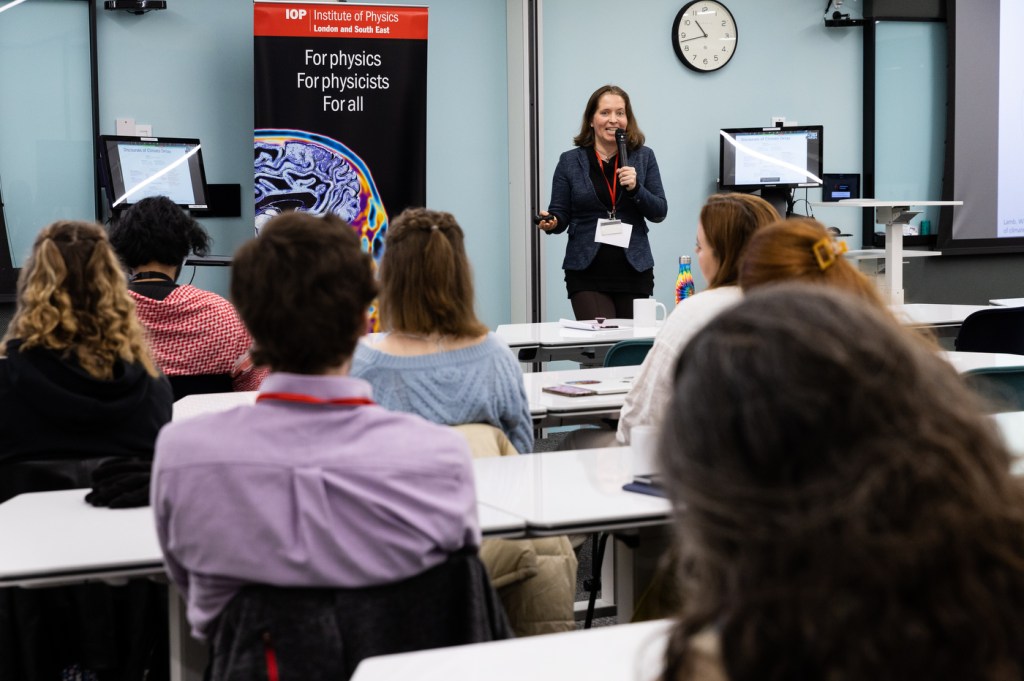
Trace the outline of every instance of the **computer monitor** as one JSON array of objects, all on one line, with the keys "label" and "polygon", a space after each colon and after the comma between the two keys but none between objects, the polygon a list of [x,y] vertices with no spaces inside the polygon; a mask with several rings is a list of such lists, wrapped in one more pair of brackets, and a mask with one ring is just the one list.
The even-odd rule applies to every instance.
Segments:
[{"label": "computer monitor", "polygon": [[760,190],[761,196],[776,206],[781,214],[789,214],[792,209],[792,191],[799,187],[818,187],[822,185],[823,151],[823,125],[804,125],[798,126],[720,129],[719,142],[719,188],[728,191],[752,192]]},{"label": "computer monitor", "polygon": [[115,212],[122,210],[148,197],[161,195],[169,197],[174,203],[187,209],[204,209],[208,207],[206,181],[200,140],[190,138],[142,137],[102,135],[99,141],[100,176],[111,210]]}]

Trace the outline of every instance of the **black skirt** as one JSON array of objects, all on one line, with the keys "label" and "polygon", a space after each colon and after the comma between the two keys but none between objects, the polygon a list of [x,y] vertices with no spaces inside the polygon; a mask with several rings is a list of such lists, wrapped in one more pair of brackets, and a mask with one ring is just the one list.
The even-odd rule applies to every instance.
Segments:
[{"label": "black skirt", "polygon": [[595,258],[585,270],[565,270],[565,279],[568,297],[582,291],[593,291],[603,293],[628,293],[640,297],[648,297],[653,294],[654,282],[653,268],[639,273],[628,261],[623,248],[606,244],[601,244]]}]

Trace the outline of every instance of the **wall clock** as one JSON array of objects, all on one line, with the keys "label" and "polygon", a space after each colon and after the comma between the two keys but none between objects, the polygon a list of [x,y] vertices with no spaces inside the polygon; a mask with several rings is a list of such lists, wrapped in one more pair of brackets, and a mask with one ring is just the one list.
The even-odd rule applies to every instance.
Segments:
[{"label": "wall clock", "polygon": [[736,22],[731,12],[721,3],[714,0],[693,0],[682,7],[674,20],[672,31],[673,47],[679,59],[690,69],[703,73],[715,71],[725,66],[735,54],[738,39]]}]

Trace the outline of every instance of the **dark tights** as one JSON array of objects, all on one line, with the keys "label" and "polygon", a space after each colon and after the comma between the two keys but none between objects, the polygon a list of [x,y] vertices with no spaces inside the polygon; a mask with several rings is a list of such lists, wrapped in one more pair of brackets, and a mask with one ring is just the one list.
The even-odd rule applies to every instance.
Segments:
[{"label": "dark tights", "polygon": [[582,291],[573,294],[570,298],[574,314],[577,320],[588,319],[593,319],[597,317],[628,319],[633,319],[633,299],[639,296],[629,293],[615,293],[611,294],[592,291]]}]

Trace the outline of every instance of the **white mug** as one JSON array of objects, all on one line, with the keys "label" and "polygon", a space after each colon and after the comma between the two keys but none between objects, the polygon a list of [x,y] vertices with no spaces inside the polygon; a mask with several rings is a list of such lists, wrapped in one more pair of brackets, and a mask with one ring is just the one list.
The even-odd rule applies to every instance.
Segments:
[{"label": "white mug", "polygon": [[646,475],[655,473],[657,469],[657,450],[659,431],[656,425],[636,425],[629,430],[629,441],[632,451],[632,475]]},{"label": "white mug", "polygon": [[[667,312],[665,305],[652,298],[633,299],[633,323],[634,327],[655,327],[666,318]],[[659,307],[661,312],[660,318],[658,314]]]}]

